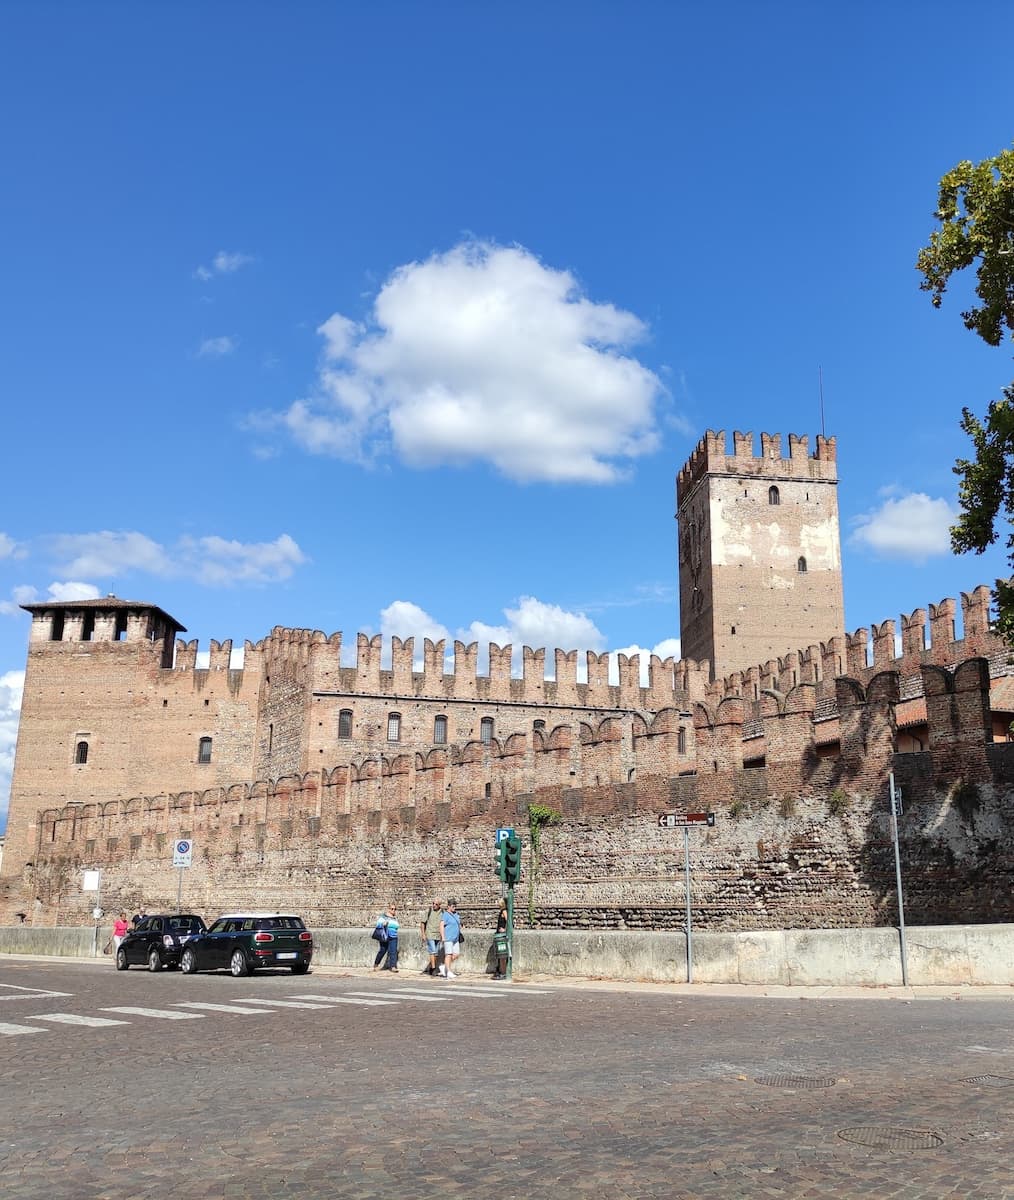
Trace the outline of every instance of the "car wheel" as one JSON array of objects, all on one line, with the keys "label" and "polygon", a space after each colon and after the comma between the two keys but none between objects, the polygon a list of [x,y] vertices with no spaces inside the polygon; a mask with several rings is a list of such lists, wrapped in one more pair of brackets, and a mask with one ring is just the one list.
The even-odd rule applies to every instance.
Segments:
[{"label": "car wheel", "polygon": [[180,966],[181,972],[185,974],[191,974],[197,972],[197,963],[195,950],[188,948],[183,951],[181,959]]},{"label": "car wheel", "polygon": [[238,949],[234,950],[230,959],[230,972],[235,977],[243,977],[250,974],[250,966],[245,953],[242,949]]},{"label": "car wheel", "polygon": [[294,975],[303,975],[307,973],[309,969],[309,963],[296,963],[291,966],[291,970]]},{"label": "car wheel", "polygon": [[147,962],[148,970],[154,973],[162,970],[162,961],[159,952],[156,948],[152,948],[148,956]]},{"label": "car wheel", "polygon": [[117,970],[124,971],[128,969],[129,965],[125,951],[122,947],[117,950],[115,964]]}]

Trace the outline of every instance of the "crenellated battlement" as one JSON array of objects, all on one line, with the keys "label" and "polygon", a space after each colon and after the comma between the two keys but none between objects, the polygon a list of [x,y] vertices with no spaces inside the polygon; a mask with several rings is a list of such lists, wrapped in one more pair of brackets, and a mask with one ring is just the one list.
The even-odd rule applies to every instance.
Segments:
[{"label": "crenellated battlement", "polygon": [[783,455],[781,434],[761,433],[760,438],[760,452],[756,453],[753,432],[733,432],[733,451],[728,454],[725,431],[708,430],[677,475],[677,509],[681,508],[686,498],[701,479],[710,474],[832,481],[837,481],[836,438],[816,435],[816,448],[811,456],[807,435],[788,434],[788,457]]},{"label": "crenellated battlement", "polygon": [[[900,616],[900,647],[895,619],[891,618],[822,643],[818,643],[742,672],[735,672],[709,686],[705,693],[711,700],[732,695],[755,700],[764,689],[809,682],[817,685],[821,700],[834,696],[834,678],[845,675],[865,682],[878,671],[893,670],[903,679],[917,681],[924,666],[950,667],[972,657],[985,657],[995,674],[1014,673],[1014,665],[1009,664],[1010,649],[990,627],[991,590],[984,584],[960,596],[963,637],[957,638],[955,616],[960,604],[951,597]],[[908,696],[919,694],[919,688],[908,687]]]},{"label": "crenellated battlement", "polygon": [[[356,662],[349,667],[342,664],[343,634],[276,626],[265,639],[244,643],[242,668],[234,668],[234,674],[253,671],[267,676],[301,677],[308,691],[395,698],[446,698],[518,703],[654,709],[687,701],[707,687],[709,664],[650,655],[646,684],[642,684],[640,655],[618,655],[615,682],[610,682],[610,654],[584,651],[584,679],[578,680],[582,651],[522,646],[520,656],[521,675],[515,674],[516,655],[513,645],[488,644],[488,671],[478,672],[480,643],[455,640],[449,665],[446,641],[424,638],[421,661],[416,650],[416,639],[393,637],[390,642],[390,666],[382,666],[384,647],[382,635],[356,634]],[[231,669],[232,640],[210,642],[208,667],[198,668],[199,642],[178,640],[170,673],[181,674],[203,670],[217,672]],[[553,668],[547,672],[547,657]]]}]

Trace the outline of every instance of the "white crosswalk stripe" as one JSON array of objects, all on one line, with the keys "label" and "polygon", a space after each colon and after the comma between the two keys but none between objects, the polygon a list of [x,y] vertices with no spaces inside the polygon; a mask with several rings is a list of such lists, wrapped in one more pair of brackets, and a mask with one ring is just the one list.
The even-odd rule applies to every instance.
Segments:
[{"label": "white crosswalk stripe", "polygon": [[127,1015],[145,1016],[160,1019],[174,1020],[191,1019],[202,1019],[203,1013],[187,1013],[168,1010],[129,1006],[104,1007],[99,1011],[121,1013]]},{"label": "white crosswalk stripe", "polygon": [[294,997],[297,999],[319,1001],[328,1005],[345,1004],[351,1004],[363,1006],[379,1006],[396,1004],[398,1001],[375,998],[371,999],[340,996],[301,995]]},{"label": "white crosswalk stripe", "polygon": [[549,995],[549,991],[522,987],[500,987],[468,984],[464,985],[453,984],[447,989],[459,993],[467,992],[493,996],[514,997],[519,997],[537,995]]},{"label": "white crosswalk stripe", "polygon": [[[445,995],[424,995],[412,993],[401,993],[397,991],[384,989],[387,995],[394,995],[406,1000],[419,1000],[425,1002],[444,1002],[452,997]],[[347,994],[352,996],[369,997],[373,997],[376,993],[360,992],[351,992]]]},{"label": "white crosswalk stripe", "polygon": [[[418,999],[429,1000],[436,999],[443,1000],[463,994],[452,989],[442,989],[439,995],[434,996],[433,989],[396,988],[398,989],[388,989],[388,994],[394,995],[408,999]],[[479,998],[492,998],[481,994],[474,993]]]},{"label": "white crosswalk stripe", "polygon": [[0,1036],[16,1036],[24,1034],[39,1033],[47,1032],[44,1029],[27,1026],[20,1026],[16,1024],[0,1022]]},{"label": "white crosswalk stripe", "polygon": [[310,1010],[320,1010],[329,1007],[324,1004],[293,1000],[278,1000],[247,997],[243,998],[237,998],[239,1003],[250,1003],[261,1004],[273,1007],[305,1009]]},{"label": "white crosswalk stripe", "polygon": [[92,1027],[105,1027],[130,1024],[128,1022],[110,1018],[94,1017],[71,1013],[52,1013],[48,1014],[32,1014],[31,1020],[51,1021],[56,1023]]},{"label": "white crosswalk stripe", "polygon": [[235,1004],[223,1004],[191,1001],[174,1003],[174,1007],[237,1014],[268,1014],[274,1010],[267,1008],[241,1007]]}]

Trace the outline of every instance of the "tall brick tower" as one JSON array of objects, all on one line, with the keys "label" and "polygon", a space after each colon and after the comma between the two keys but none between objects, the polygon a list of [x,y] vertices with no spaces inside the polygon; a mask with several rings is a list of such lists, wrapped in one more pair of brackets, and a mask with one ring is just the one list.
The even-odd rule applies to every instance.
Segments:
[{"label": "tall brick tower", "polygon": [[837,494],[836,439],[817,436],[815,454],[808,455],[808,438],[789,434],[789,457],[782,458],[780,434],[761,434],[761,456],[755,456],[752,433],[733,433],[734,453],[727,455],[724,432],[708,431],[677,476],[676,500],[679,535],[680,621],[683,658],[711,662],[715,679],[845,633]]}]

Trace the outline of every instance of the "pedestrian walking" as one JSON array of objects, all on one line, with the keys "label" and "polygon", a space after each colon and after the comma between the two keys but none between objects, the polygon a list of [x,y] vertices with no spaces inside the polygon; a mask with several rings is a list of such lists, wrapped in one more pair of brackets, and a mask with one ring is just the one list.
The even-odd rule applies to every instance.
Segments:
[{"label": "pedestrian walking", "polygon": [[427,965],[424,969],[424,973],[435,977],[438,973],[438,959],[440,952],[442,939],[441,926],[443,903],[441,897],[434,897],[431,905],[421,914],[420,929],[422,940],[426,948],[429,960]]},{"label": "pedestrian walking", "polygon": [[506,898],[501,900],[494,937],[494,950],[497,964],[493,979],[506,979],[509,950],[508,925],[508,911]]},{"label": "pedestrian walking", "polygon": [[456,910],[456,902],[455,898],[449,898],[441,919],[441,936],[444,952],[444,962],[440,968],[440,975],[445,978],[452,979],[457,977],[452,969],[459,955],[459,943],[461,936],[461,920]]},{"label": "pedestrian walking", "polygon": [[121,911],[113,924],[113,954],[115,954],[128,931],[129,925],[125,911]]},{"label": "pedestrian walking", "polygon": [[[375,959],[373,969],[386,969],[398,973],[398,957],[399,923],[397,917],[397,908],[393,905],[389,905],[377,920],[373,936],[380,942]],[[386,965],[381,966],[386,956]]]}]

